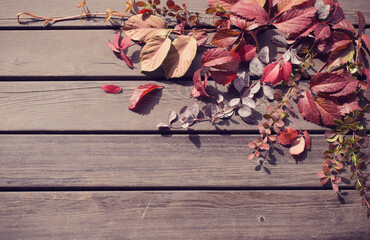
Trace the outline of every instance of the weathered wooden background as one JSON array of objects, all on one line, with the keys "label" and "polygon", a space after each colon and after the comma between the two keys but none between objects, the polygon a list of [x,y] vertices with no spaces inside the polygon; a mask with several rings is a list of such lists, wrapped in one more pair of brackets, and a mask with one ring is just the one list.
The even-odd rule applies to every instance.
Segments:
[{"label": "weathered wooden background", "polygon": [[[2,0],[0,4],[0,191],[0,239],[243,239],[369,239],[370,225],[353,184],[346,181],[342,186],[344,198],[338,198],[334,192],[321,186],[315,174],[321,170],[322,153],[326,146],[322,128],[304,121],[298,116],[301,127],[311,133],[313,140],[311,150],[306,158],[294,160],[286,148],[279,146],[262,161],[246,159],[251,152],[247,144],[256,137],[256,126],[246,124],[237,116],[216,126],[206,123],[197,124],[188,131],[161,132],[157,130],[156,123],[167,120],[167,113],[195,101],[189,98],[192,89],[191,70],[183,79],[166,81],[161,70],[146,75],[140,72],[139,47],[130,49],[128,54],[133,56],[135,70],[128,69],[123,62],[113,55],[107,44],[124,22],[118,21],[104,24],[103,19],[61,22],[43,29],[42,23],[24,17],[21,25],[17,23],[16,14],[23,11],[45,16],[65,16],[78,14],[77,0]],[[144,102],[139,113],[127,110],[132,90],[137,86],[149,82],[165,85],[165,89],[153,93]],[[370,24],[370,2],[366,0],[355,1],[342,0],[341,5],[351,23],[357,23],[356,9],[361,11]],[[125,9],[123,0],[87,0],[90,12],[105,12],[106,8],[121,11]],[[99,88],[106,84],[116,84],[123,88],[123,93],[115,95],[105,93]],[[207,7],[206,1],[186,0],[190,10],[201,12]],[[212,87],[211,92],[225,91],[225,88]],[[265,109],[267,102],[261,101],[257,109]],[[203,16],[208,21],[213,21],[209,16]],[[193,70],[200,62],[194,62]],[[271,31],[263,34],[275,34]]]}]

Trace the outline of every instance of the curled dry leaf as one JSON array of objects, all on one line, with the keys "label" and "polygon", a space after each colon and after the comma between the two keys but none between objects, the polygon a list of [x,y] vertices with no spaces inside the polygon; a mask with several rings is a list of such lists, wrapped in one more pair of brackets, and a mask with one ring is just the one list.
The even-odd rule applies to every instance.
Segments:
[{"label": "curled dry leaf", "polygon": [[133,92],[130,99],[130,104],[128,108],[129,110],[134,109],[139,101],[148,93],[155,89],[162,88],[164,88],[164,86],[160,86],[152,83],[146,83],[148,84],[141,85],[136,88]]},{"label": "curled dry leaf", "polygon": [[293,142],[291,147],[290,150],[289,149],[291,155],[298,155],[302,153],[305,149],[305,140],[302,136],[300,137]]},{"label": "curled dry leaf", "polygon": [[169,124],[171,124],[177,120],[177,115],[176,111],[172,110],[172,112],[171,110],[168,116],[168,120]]},{"label": "curled dry leaf", "polygon": [[139,14],[131,17],[127,20],[125,24],[122,28],[125,32],[127,36],[136,41],[141,41],[146,42],[152,37],[156,35],[167,35],[169,31],[167,26],[165,22],[160,18],[156,16],[149,14]]},{"label": "curled dry leaf", "polygon": [[195,39],[189,36],[181,35],[175,39],[168,52],[167,56],[164,60],[162,65],[167,79],[171,78],[175,78],[182,77],[186,73],[190,66],[193,60],[196,55],[197,49],[197,43]]},{"label": "curled dry leaf", "polygon": [[162,63],[163,61],[166,57],[170,49],[171,45],[171,41],[168,37],[164,36],[155,36],[151,38],[150,38],[147,43],[142,49],[140,53],[141,69],[143,71],[153,71],[157,69]]}]

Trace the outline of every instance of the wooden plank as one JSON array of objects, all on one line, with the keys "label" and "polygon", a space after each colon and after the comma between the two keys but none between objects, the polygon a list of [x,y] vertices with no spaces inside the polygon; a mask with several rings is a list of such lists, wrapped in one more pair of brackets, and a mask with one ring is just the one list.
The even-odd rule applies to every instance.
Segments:
[{"label": "wooden plank", "polygon": [[[141,46],[134,46],[129,49],[127,53],[132,59],[135,69],[131,70],[121,59],[117,58],[108,45],[108,40],[113,38],[115,34],[115,30],[80,30],[48,31],[42,30],[30,31],[0,31],[0,44],[3,53],[0,59],[0,78],[25,76],[30,77],[42,76],[46,77],[61,76],[80,77],[84,76],[130,78],[134,77],[144,79],[152,78],[165,79],[162,69],[149,73],[142,73],[140,70],[140,62],[139,57]],[[192,65],[190,73],[186,77],[191,77],[193,72],[198,69],[201,64],[199,55]]]},{"label": "wooden plank", "polygon": [[327,191],[194,191],[142,192],[0,192],[0,235],[6,240],[21,239],[37,240],[50,239],[187,239],[306,239],[340,239],[344,240],[367,239],[370,233],[369,222],[366,216],[365,209],[361,208],[358,195],[353,191],[349,191],[349,195],[345,199],[345,205],[339,202],[336,195]]},{"label": "wooden plank", "polygon": [[[141,72],[140,59],[139,59],[141,47],[137,45],[130,47],[127,53],[131,58],[134,64],[134,70],[132,70],[120,59],[115,56],[108,46],[108,40],[113,38],[116,32],[113,30],[62,30],[49,31],[43,30],[23,30],[21,31],[0,31],[0,46],[3,54],[0,57],[0,78],[7,80],[12,77],[27,77],[27,79],[34,79],[38,77],[71,77],[76,78],[89,77],[102,78],[106,79],[110,77],[125,79],[165,79],[163,71],[161,67],[157,70],[153,72]],[[278,49],[271,44],[270,39],[272,36],[277,34],[275,30],[270,29],[263,32],[257,37],[261,39],[260,46],[270,45],[270,60],[280,55]],[[209,48],[199,46],[197,55],[186,75],[182,78],[191,79],[194,72],[200,68],[201,64],[201,54]],[[324,64],[315,58],[315,70],[311,69],[308,73],[312,75]],[[248,69],[246,64],[240,66],[239,70]]]},{"label": "wooden plank", "polygon": [[[321,170],[322,154],[328,145],[323,135],[312,135],[312,146],[310,152],[297,159],[292,158],[289,153],[289,149],[277,144],[271,152],[262,154],[260,158],[251,160],[247,159],[252,150],[248,148],[247,144],[256,139],[257,135],[213,135],[192,134],[188,135],[169,135],[165,136],[155,135],[0,135],[0,187],[131,187],[241,187],[245,188],[288,187],[322,187],[316,174]],[[349,171],[342,174],[344,181],[341,186],[353,186],[349,179]]]},{"label": "wooden plank", "polygon": [[[112,131],[157,131],[156,125],[160,122],[167,122],[168,113],[172,110],[179,111],[183,106],[190,105],[197,100],[189,98],[193,85],[190,81],[172,81],[160,82],[148,81],[114,81],[94,82],[90,81],[82,82],[66,82],[62,81],[52,82],[13,81],[0,83],[0,131]],[[247,124],[238,116],[234,115],[231,119],[222,121],[214,125],[208,122],[197,123],[190,128],[194,130],[215,131],[223,130],[230,131],[256,131],[257,122],[251,125]],[[150,94],[139,103],[137,113],[127,109],[133,88],[148,82],[152,82],[166,87],[162,90],[158,90]],[[257,102],[258,106],[253,114],[257,121],[261,120],[269,101],[264,97]],[[294,107],[301,128],[307,130],[323,130],[324,128],[303,120],[296,106]],[[123,93],[114,95],[104,93],[100,87],[106,84],[114,84],[123,87]],[[214,82],[210,82],[209,93],[216,97],[218,93],[227,92],[224,87],[216,86]],[[288,124],[295,128],[299,128],[292,116]],[[226,94],[225,98],[229,100],[236,97],[238,93]],[[207,102],[216,102],[216,98],[209,98]],[[300,86],[304,89],[308,85],[303,82]],[[198,101],[201,107],[206,104]]]},{"label": "wooden plank", "polygon": [[[16,18],[16,14],[23,11],[29,12],[37,15],[49,17],[58,17],[71,16],[79,14],[80,10],[76,8],[78,1],[74,0],[66,0],[62,1],[54,0],[5,0],[0,2],[0,27],[22,27],[26,28],[31,26],[42,26],[44,22],[30,22],[26,24],[19,25]],[[344,11],[346,18],[353,23],[357,24],[358,22],[356,12],[358,10],[362,11],[367,22],[370,23],[370,11],[368,3],[366,0],[357,1],[345,0],[341,0],[340,5]],[[124,0],[118,0],[100,1],[98,0],[89,0],[88,5],[90,12],[100,12],[104,13],[107,8],[119,11],[123,13],[125,9]],[[103,24],[103,18],[92,21],[68,21],[60,22],[50,27],[78,27],[101,26],[114,26],[118,27],[123,25],[123,21],[117,21]],[[205,9],[207,8],[207,1],[205,0],[200,1],[192,0],[181,1],[177,0],[176,3],[186,2],[190,11],[202,13],[202,17],[204,22],[212,22],[211,15],[203,14]],[[29,18],[25,17],[24,21],[29,21]]]}]

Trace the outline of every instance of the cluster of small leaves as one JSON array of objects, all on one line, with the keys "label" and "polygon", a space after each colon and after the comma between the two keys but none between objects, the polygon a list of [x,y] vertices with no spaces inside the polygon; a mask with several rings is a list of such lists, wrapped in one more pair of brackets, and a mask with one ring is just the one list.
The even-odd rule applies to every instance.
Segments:
[{"label": "cluster of small leaves", "polygon": [[330,183],[334,191],[339,192],[338,184],[342,181],[340,174],[346,166],[350,166],[351,174],[350,179],[355,179],[355,187],[359,192],[362,199],[362,206],[367,207],[367,214],[370,215],[370,196],[366,193],[370,191],[370,187],[367,184],[368,177],[363,172],[367,165],[368,159],[369,157],[363,151],[367,146],[367,130],[361,122],[364,112],[370,109],[368,104],[363,110],[364,111],[357,110],[348,115],[343,120],[335,120],[336,128],[335,130],[327,130],[325,134],[329,143],[329,149],[324,152],[323,156],[325,160],[322,165],[322,170],[317,174],[320,179],[322,184]]},{"label": "cluster of small leaves", "polygon": [[196,26],[200,27],[201,23],[200,20],[199,13],[195,13],[193,14],[188,11],[186,3],[183,3],[182,6],[178,5],[172,0],[167,0],[165,5],[160,8],[161,0],[147,0],[147,2],[141,1],[136,2],[136,6],[143,9],[139,10],[136,14],[143,14],[147,13],[157,15],[164,17],[172,17],[176,19],[176,23],[175,29],[184,32],[185,24],[188,23],[190,27]]}]

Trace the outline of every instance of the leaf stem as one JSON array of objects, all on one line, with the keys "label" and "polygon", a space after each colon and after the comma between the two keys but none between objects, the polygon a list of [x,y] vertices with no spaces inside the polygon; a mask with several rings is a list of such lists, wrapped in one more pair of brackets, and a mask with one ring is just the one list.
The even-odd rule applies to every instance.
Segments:
[{"label": "leaf stem", "polygon": [[[21,12],[16,15],[17,17],[18,23],[22,24],[20,19],[22,15],[26,15],[37,19],[41,19],[53,22],[63,21],[67,20],[71,20],[80,18],[84,18],[98,16],[104,16],[108,13],[93,13],[85,12],[78,15],[63,17],[59,18],[55,18],[49,17],[39,16],[26,12]],[[130,17],[129,15],[125,15],[121,13],[115,12],[116,13],[112,13],[112,15],[120,18],[125,17]]]}]

